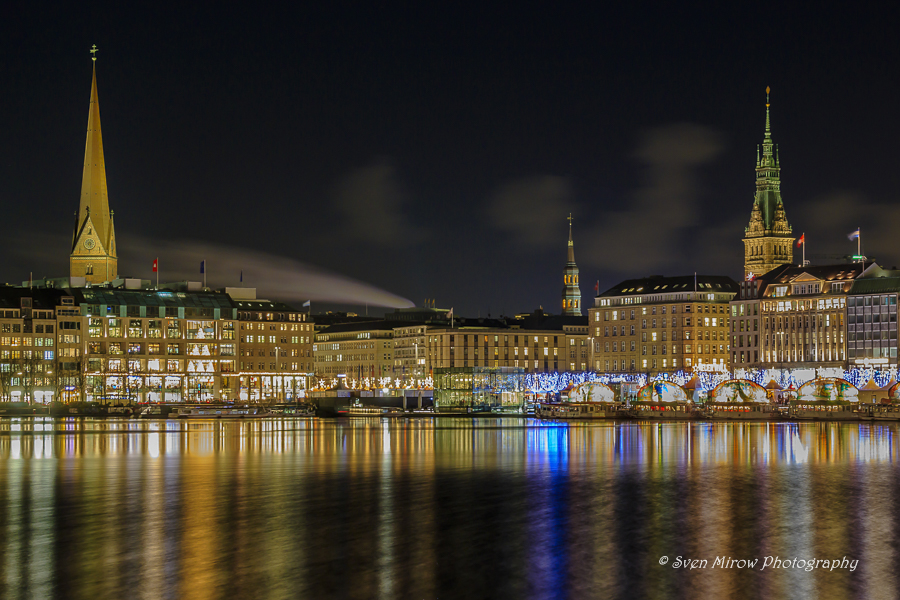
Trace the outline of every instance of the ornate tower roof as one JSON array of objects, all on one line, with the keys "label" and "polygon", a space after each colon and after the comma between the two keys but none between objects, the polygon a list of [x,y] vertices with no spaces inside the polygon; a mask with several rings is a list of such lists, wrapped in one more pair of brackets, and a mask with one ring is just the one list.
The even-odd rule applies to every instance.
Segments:
[{"label": "ornate tower roof", "polygon": [[579,284],[579,270],[575,262],[574,251],[574,246],[572,234],[572,217],[570,213],[568,218],[569,222],[569,234],[567,252],[567,262],[564,272],[564,284],[562,301],[563,315],[570,316],[581,316],[581,296]]},{"label": "ornate tower roof", "polygon": [[117,277],[117,254],[113,220],[109,206],[98,97],[96,70],[96,45],[91,49],[93,67],[81,192],[78,212],[76,216],[70,259],[70,275],[74,277],[86,277],[87,282],[94,283],[112,280]]},{"label": "ornate tower roof", "polygon": [[[770,104],[769,100],[770,88],[766,87],[766,117],[764,137],[762,145],[762,155],[757,149],[756,180],[756,197],[755,204],[759,208],[764,230],[774,230],[779,225],[777,215],[779,209],[784,210],[780,190],[780,161],[778,155],[777,148],[772,140],[770,121]],[[782,225],[788,228],[782,233],[790,233],[786,220],[782,218]]]},{"label": "ornate tower roof", "polygon": [[791,228],[786,218],[780,190],[780,161],[777,148],[772,139],[770,120],[770,88],[766,87],[766,118],[763,142],[757,149],[755,198],[749,223],[744,235],[745,257],[744,269],[746,277],[764,274],[782,264],[791,264],[793,260],[793,239],[791,235]]},{"label": "ornate tower roof", "polygon": [[92,80],[81,191],[78,219],[79,227],[89,215],[99,238],[105,246],[109,245],[111,225],[101,128],[96,73],[96,58],[94,56]]}]

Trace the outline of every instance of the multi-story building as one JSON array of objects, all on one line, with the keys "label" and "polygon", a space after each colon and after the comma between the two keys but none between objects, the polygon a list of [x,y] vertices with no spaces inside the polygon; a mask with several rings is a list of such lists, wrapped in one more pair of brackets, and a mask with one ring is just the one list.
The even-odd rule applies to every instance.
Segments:
[{"label": "multi-story building", "polygon": [[[69,311],[58,311],[61,294],[54,290],[29,290],[25,288],[2,287],[0,291],[0,400],[5,401],[48,401],[60,392],[60,370],[57,363],[59,342],[65,339],[65,354],[67,363],[81,361],[80,329],[72,326]],[[65,326],[65,335],[58,337],[61,319]]]},{"label": "multi-story building", "polygon": [[375,320],[364,322],[339,323],[332,325],[316,333],[313,346],[314,372],[316,377],[333,378],[342,375],[358,380],[392,377],[396,374],[394,355],[394,328],[399,327],[410,327],[410,323],[382,320]]},{"label": "multi-story building", "polygon": [[[304,314],[279,303],[247,297],[253,295],[245,289],[239,301],[222,292],[96,286],[85,288],[0,288],[0,388],[5,399],[19,398],[38,401],[86,399],[105,402],[136,401],[196,401],[238,399],[292,399],[300,396],[307,387],[307,375],[311,362],[311,325]],[[265,359],[252,364],[245,357],[265,355]],[[251,337],[249,324],[266,333]]]},{"label": "multi-story building", "polygon": [[313,347],[314,325],[308,320],[308,315],[280,302],[256,298],[255,290],[251,288],[225,288],[235,307],[240,329],[240,357],[239,386],[242,398],[273,398],[286,399],[300,397],[300,391],[306,389],[308,378],[314,371]]},{"label": "multi-story building", "polygon": [[593,369],[607,373],[662,372],[693,369],[702,364],[716,369],[728,370],[730,366],[729,338],[729,303],[738,292],[738,285],[731,278],[722,276],[657,277],[624,281],[596,297],[593,306],[589,311],[591,333],[593,340]]},{"label": "multi-story building", "polygon": [[738,292],[731,304],[730,330],[731,334],[731,364],[733,369],[750,368],[757,368],[761,365],[760,340],[760,303],[768,282],[781,274],[792,265],[781,265],[768,273],[740,282]]},{"label": "multi-story building", "polygon": [[851,366],[871,366],[880,368],[897,367],[898,361],[897,308],[900,285],[900,275],[895,271],[873,274],[864,274],[856,279],[850,289],[847,300],[847,353],[848,361]]},{"label": "multi-story building", "polygon": [[863,276],[874,277],[884,272],[877,264],[870,262],[820,266],[792,266],[779,271],[768,279],[760,300],[759,366],[770,368],[848,368],[847,338],[847,298],[855,280]]},{"label": "multi-story building", "polygon": [[757,147],[756,176],[756,192],[749,225],[745,230],[744,245],[745,256],[744,267],[744,279],[748,279],[768,272],[782,264],[791,264],[793,260],[793,243],[792,230],[786,218],[780,187],[780,161],[777,148],[772,139],[770,127],[769,108],[769,89],[767,88],[765,133],[762,145],[762,156]]},{"label": "multi-story building", "polygon": [[520,367],[526,372],[544,372],[585,370],[590,368],[587,318],[582,316],[546,315],[540,309],[533,313],[510,318],[490,319],[460,319],[451,326],[434,325],[426,331],[427,347],[425,366],[431,371],[436,368],[467,367]]}]

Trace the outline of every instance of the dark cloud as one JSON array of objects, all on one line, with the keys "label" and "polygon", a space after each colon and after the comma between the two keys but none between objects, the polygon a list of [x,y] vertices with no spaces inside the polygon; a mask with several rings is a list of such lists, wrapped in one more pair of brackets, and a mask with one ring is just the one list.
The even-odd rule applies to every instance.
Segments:
[{"label": "dark cloud", "polygon": [[407,195],[397,179],[394,167],[388,161],[380,161],[371,165],[354,170],[345,176],[337,185],[335,191],[335,203],[342,213],[342,231],[357,240],[391,246],[400,246],[416,243],[424,239],[425,233],[423,228],[413,225],[404,212],[408,200]]},{"label": "dark cloud", "polygon": [[566,226],[565,219],[573,209],[571,182],[563,176],[541,175],[507,182],[496,189],[488,200],[487,211],[489,218],[497,228],[509,233],[517,243],[530,246],[547,247],[559,244]]},{"label": "dark cloud", "polygon": [[686,230],[700,222],[700,196],[702,188],[698,179],[699,168],[712,162],[722,151],[723,145],[719,133],[707,127],[689,123],[681,123],[650,130],[642,135],[633,157],[643,163],[642,185],[621,210],[604,214],[582,244],[586,251],[579,254],[585,263],[615,272],[626,272],[633,276],[676,267],[684,269],[690,249],[681,242]]}]

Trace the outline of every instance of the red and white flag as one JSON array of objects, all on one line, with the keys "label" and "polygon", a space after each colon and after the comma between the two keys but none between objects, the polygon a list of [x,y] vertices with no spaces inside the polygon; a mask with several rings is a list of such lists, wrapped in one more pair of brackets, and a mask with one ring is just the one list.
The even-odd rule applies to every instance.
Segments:
[{"label": "red and white flag", "polygon": [[797,247],[799,247],[802,245],[806,246],[805,245],[805,233],[801,235],[797,242]]},{"label": "red and white flag", "polygon": [[157,272],[158,270],[158,257],[156,260],[155,258],[152,264],[152,272]]}]

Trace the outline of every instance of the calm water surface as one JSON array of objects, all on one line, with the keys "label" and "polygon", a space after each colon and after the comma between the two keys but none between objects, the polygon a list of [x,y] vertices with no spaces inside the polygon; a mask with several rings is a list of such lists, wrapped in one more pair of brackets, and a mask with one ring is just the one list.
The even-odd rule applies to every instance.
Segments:
[{"label": "calm water surface", "polygon": [[[549,423],[523,419],[440,419],[400,422],[359,419],[171,422],[3,419],[0,426],[0,598],[635,598],[750,597],[890,598],[897,596],[900,535],[900,480],[897,424]],[[856,570],[759,569],[765,557],[859,560]],[[755,569],[711,567],[718,556],[761,560]],[[673,569],[677,556],[708,560],[706,569]]]}]

